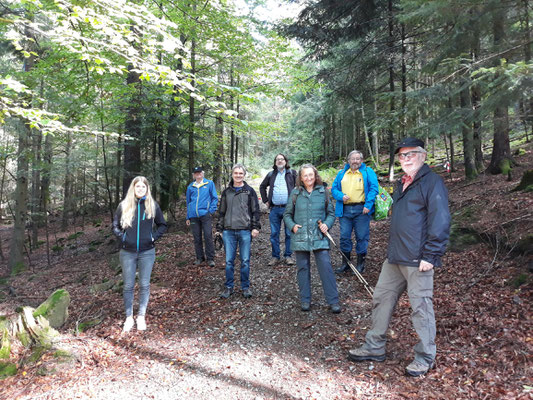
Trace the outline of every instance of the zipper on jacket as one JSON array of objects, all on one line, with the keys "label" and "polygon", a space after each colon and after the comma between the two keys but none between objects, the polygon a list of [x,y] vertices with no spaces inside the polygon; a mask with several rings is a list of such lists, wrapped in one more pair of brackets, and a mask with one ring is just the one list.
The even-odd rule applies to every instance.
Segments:
[{"label": "zipper on jacket", "polygon": [[197,195],[196,206],[196,210],[197,218],[199,218],[198,206],[200,194],[200,188],[202,186],[199,186],[198,188],[197,186],[197,191],[198,191]]},{"label": "zipper on jacket", "polygon": [[137,227],[137,252],[139,252],[139,244],[140,226],[140,199],[138,202],[138,210]]}]

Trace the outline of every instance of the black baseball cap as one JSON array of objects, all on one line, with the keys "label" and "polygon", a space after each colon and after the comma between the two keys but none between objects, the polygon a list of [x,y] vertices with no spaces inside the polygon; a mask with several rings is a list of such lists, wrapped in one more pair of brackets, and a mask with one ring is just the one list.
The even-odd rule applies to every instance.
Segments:
[{"label": "black baseball cap", "polygon": [[399,152],[400,148],[407,147],[420,147],[424,148],[424,141],[420,140],[421,139],[411,137],[407,137],[407,138],[402,139],[398,144],[396,148],[395,153],[396,154]]},{"label": "black baseball cap", "polygon": [[192,171],[194,173],[203,172],[203,168],[199,166],[195,167]]}]

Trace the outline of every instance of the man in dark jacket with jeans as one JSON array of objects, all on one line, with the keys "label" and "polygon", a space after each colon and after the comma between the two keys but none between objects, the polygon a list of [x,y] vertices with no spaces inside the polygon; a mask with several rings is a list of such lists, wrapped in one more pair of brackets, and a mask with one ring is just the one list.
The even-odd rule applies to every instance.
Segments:
[{"label": "man in dark jacket with jeans", "polygon": [[261,228],[259,205],[256,193],[244,180],[246,173],[245,167],[241,164],[235,164],[232,169],[232,176],[229,186],[222,192],[217,225],[217,233],[222,235],[226,255],[225,288],[220,297],[226,299],[232,295],[234,288],[234,264],[238,246],[240,257],[240,280],[243,297],[248,298],[252,297],[249,278],[250,270],[251,240],[257,237]]},{"label": "man in dark jacket with jeans", "polygon": [[436,351],[435,339],[436,327],[433,306],[433,283],[434,267],[441,266],[441,258],[445,251],[449,236],[450,216],[448,205],[448,193],[441,177],[431,171],[426,162],[426,153],[423,141],[415,138],[406,138],[401,141],[396,150],[400,163],[405,174],[397,184],[393,197],[394,201],[389,238],[388,252],[373,296],[372,328],[367,333],[363,346],[349,351],[348,357],[353,361],[385,361],[386,335],[390,319],[400,295],[407,289],[412,310],[411,319],[420,341],[414,346],[415,358],[406,368],[406,374],[413,376],[421,376],[434,366]]},{"label": "man in dark jacket with jeans", "polygon": [[[297,173],[289,167],[287,156],[280,154],[276,155],[274,162],[273,170],[269,172],[260,185],[260,193],[263,201],[270,209],[269,217],[271,232],[270,238],[272,249],[272,259],[268,265],[274,265],[280,263],[280,240],[281,224],[283,219],[283,215],[290,193],[294,190]],[[284,262],[289,265],[294,265],[295,263],[292,257],[291,244],[291,232],[285,225],[285,243]]]}]

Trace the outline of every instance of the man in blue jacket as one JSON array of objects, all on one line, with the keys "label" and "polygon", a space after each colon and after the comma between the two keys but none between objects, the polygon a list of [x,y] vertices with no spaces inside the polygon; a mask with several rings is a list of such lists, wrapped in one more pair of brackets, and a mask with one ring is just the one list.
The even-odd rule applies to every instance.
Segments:
[{"label": "man in blue jacket", "polygon": [[[217,210],[218,198],[214,182],[204,178],[204,172],[202,167],[197,167],[193,169],[193,176],[194,180],[187,188],[186,194],[187,214],[186,224],[191,227],[194,239],[196,258],[195,265],[199,265],[207,259],[208,266],[215,266],[214,259],[215,253],[212,232],[212,217]],[[205,244],[205,255],[202,240],[202,233]]]},{"label": "man in blue jacket", "polygon": [[407,290],[412,310],[411,319],[420,341],[414,346],[415,358],[406,368],[406,373],[411,376],[421,376],[433,367],[436,354],[436,327],[433,306],[433,285],[434,267],[441,266],[441,258],[448,242],[451,217],[449,211],[447,190],[441,177],[433,172],[425,162],[426,154],[423,141],[415,138],[406,138],[401,141],[396,150],[400,163],[405,174],[395,187],[387,257],[383,265],[373,297],[372,328],[367,332],[363,346],[349,351],[349,359],[353,361],[385,361],[385,349],[388,326],[396,304],[402,293]]},{"label": "man in blue jacket", "polygon": [[[376,196],[379,192],[377,176],[373,170],[365,165],[362,152],[354,150],[347,156],[347,164],[337,175],[332,186],[332,196],[337,200],[335,214],[339,218],[340,226],[340,247],[347,259],[351,259],[352,243],[352,231],[355,231],[357,262],[357,269],[360,273],[364,273],[369,237],[370,220],[374,210],[374,204]],[[342,264],[335,272],[339,274],[350,269],[345,258]]]}]

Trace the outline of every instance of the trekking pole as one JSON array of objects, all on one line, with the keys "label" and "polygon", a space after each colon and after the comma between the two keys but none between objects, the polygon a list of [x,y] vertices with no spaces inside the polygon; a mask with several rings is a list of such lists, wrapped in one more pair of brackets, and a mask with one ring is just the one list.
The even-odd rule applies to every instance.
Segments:
[{"label": "trekking pole", "polygon": [[[351,262],[336,244],[335,242],[329,233],[329,232],[324,233],[338,251],[341,253],[345,260],[352,270],[358,279],[363,285],[371,297],[373,297],[373,289],[368,283],[366,280]],[[323,221],[319,220],[317,222],[319,226],[322,222]]]}]

